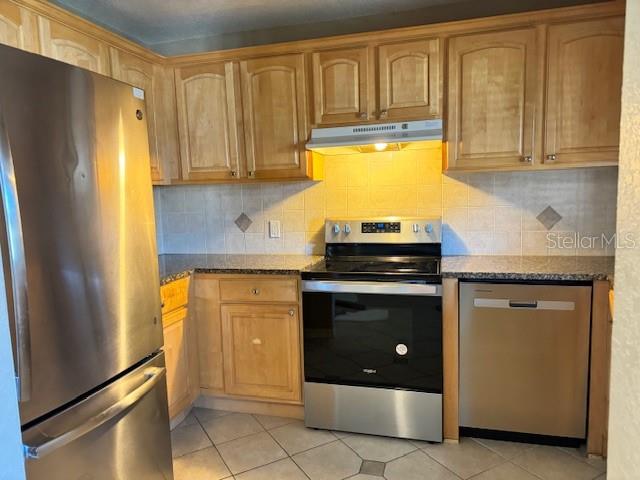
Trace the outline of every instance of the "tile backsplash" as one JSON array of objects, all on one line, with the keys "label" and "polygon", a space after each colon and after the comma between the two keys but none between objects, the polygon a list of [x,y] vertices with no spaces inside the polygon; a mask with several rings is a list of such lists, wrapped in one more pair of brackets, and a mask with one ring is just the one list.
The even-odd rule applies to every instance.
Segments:
[{"label": "tile backsplash", "polygon": [[[170,186],[154,188],[159,253],[253,253],[322,254],[324,250],[323,220],[328,217],[381,216],[390,215],[443,217],[443,253],[466,255],[486,254],[507,255],[613,255],[613,249],[603,238],[610,240],[615,231],[617,168],[580,169],[537,172],[513,172],[442,175],[440,148],[429,150],[335,156],[325,158],[325,180],[320,182],[271,183],[234,185]],[[268,220],[281,221],[281,238],[269,238]],[[235,221],[243,212],[251,222],[242,221],[242,228]],[[537,218],[547,207],[551,207],[561,218],[548,212]],[[557,221],[548,231],[549,218]]]}]

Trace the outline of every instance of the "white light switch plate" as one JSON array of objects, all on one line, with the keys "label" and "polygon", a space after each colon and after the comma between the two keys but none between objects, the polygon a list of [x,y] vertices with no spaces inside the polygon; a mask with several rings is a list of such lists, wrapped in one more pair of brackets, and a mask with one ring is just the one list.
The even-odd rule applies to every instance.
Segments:
[{"label": "white light switch plate", "polygon": [[281,236],[281,222],[277,220],[270,220],[269,223],[269,238],[280,238]]}]

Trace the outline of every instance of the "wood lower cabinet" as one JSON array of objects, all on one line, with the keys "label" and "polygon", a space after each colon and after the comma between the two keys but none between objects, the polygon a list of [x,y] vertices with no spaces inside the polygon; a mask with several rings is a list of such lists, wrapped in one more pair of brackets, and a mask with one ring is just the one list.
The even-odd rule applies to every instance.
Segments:
[{"label": "wood lower cabinet", "polygon": [[298,306],[294,304],[288,305],[268,304],[248,305],[223,305],[221,309],[224,362],[225,391],[230,394],[252,396],[276,400],[299,401],[301,396],[300,385],[300,349]]},{"label": "wood lower cabinet", "polygon": [[36,53],[39,51],[38,40],[38,32],[36,16],[28,10],[5,0],[0,3],[0,43],[13,47]]},{"label": "wood lower cabinet", "polygon": [[507,31],[469,35],[452,38],[449,43],[449,82],[447,132],[449,169],[512,167],[528,166],[534,162],[536,139],[536,106],[539,88],[536,29],[531,28]]},{"label": "wood lower cabinet", "polygon": [[38,21],[41,53],[45,56],[105,75],[110,75],[109,54],[107,45],[98,39],[66,26],[43,17],[39,17]]},{"label": "wood lower cabinet", "polygon": [[191,393],[193,389],[192,381],[189,370],[189,364],[190,346],[188,340],[188,322],[187,309],[183,308],[173,312],[163,319],[164,349],[165,355],[168,401],[170,418],[174,417],[190,404]]},{"label": "wood lower cabinet", "polygon": [[218,399],[259,402],[269,405],[279,404],[292,406],[301,405],[302,376],[298,278],[293,276],[214,274],[197,274],[195,280],[195,302],[198,337],[200,384],[204,394]]},{"label": "wood lower cabinet", "polygon": [[241,167],[241,161],[244,157],[240,139],[242,132],[239,75],[238,66],[232,62],[220,62],[176,69],[176,86],[181,153],[182,175],[184,180],[238,180],[243,174],[245,169]]},{"label": "wood lower cabinet", "polygon": [[354,123],[369,120],[373,107],[372,102],[374,93],[373,88],[372,62],[370,58],[369,48],[363,47],[316,52],[312,54],[313,71],[314,113],[315,123],[319,125],[325,124]]},{"label": "wood lower cabinet", "polygon": [[618,153],[622,78],[624,18],[613,18],[601,20],[553,25],[549,27],[548,40],[548,81],[546,103],[544,164],[617,163]]},{"label": "wood lower cabinet", "polygon": [[240,61],[240,67],[246,160],[249,179],[275,179],[302,178],[307,175],[307,164],[305,146],[307,138],[307,100],[304,54],[283,55],[251,59]]},{"label": "wood lower cabinet", "polygon": [[427,39],[380,45],[378,49],[378,86],[379,92],[377,118],[381,120],[396,120],[438,118],[441,114],[441,69],[440,40],[436,38]]},{"label": "wood lower cabinet", "polygon": [[162,315],[166,371],[169,414],[170,418],[174,418],[190,406],[200,394],[198,356],[198,346],[195,320],[190,313],[188,306],[189,278],[184,278],[167,284],[161,287],[161,296],[163,304]]}]

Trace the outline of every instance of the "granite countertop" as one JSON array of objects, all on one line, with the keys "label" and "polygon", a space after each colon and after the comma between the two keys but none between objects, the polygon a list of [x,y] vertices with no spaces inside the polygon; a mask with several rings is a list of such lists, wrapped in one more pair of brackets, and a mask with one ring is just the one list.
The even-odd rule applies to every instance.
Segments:
[{"label": "granite countertop", "polygon": [[467,256],[442,256],[441,272],[443,277],[455,278],[471,280],[477,279],[492,280],[533,280],[574,281],[613,280],[614,264],[614,257],[609,256]]},{"label": "granite countertop", "polygon": [[303,270],[322,260],[323,256],[291,255],[207,254],[165,254],[159,256],[160,280],[162,285],[189,275],[193,272],[202,273],[227,273],[250,274],[298,274]]}]

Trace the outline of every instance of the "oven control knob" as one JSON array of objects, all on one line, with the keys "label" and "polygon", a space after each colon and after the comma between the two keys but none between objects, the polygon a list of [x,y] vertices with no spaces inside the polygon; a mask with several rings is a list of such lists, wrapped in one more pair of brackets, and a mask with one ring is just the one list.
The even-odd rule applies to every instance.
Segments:
[{"label": "oven control knob", "polygon": [[351,228],[349,224],[345,224],[343,228],[343,232],[348,235],[349,234],[351,233]]},{"label": "oven control knob", "polygon": [[415,222],[412,226],[412,229],[414,233],[419,233],[420,231],[420,225],[416,223]]},{"label": "oven control knob", "polygon": [[332,228],[333,234],[336,235],[340,233],[341,229],[339,224],[334,224]]},{"label": "oven control knob", "polygon": [[431,234],[433,231],[433,225],[431,224],[426,224],[425,228],[425,232],[429,234]]}]

